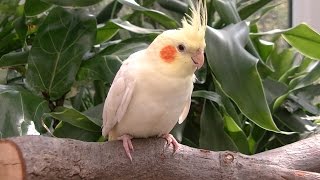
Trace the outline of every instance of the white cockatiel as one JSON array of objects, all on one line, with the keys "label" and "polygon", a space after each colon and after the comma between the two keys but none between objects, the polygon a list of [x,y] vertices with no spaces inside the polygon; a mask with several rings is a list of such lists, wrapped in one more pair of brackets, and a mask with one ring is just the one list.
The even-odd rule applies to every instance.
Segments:
[{"label": "white cockatiel", "polygon": [[102,134],[110,140],[122,140],[125,151],[128,157],[132,160],[131,153],[133,146],[131,140],[133,138],[144,138],[157,136],[165,138],[169,144],[173,144],[175,152],[178,148],[179,144],[169,132],[171,131],[177,122],[182,123],[188,114],[191,102],[191,96],[193,88],[194,74],[195,70],[201,67],[204,62],[205,35],[207,18],[205,4],[201,0],[195,5],[191,4],[191,9],[192,15],[187,17],[182,20],[183,27],[179,29],[165,31],[161,34],[150,44],[148,48],[137,52],[131,55],[124,62],[115,77],[105,102],[103,112],[103,127]]}]

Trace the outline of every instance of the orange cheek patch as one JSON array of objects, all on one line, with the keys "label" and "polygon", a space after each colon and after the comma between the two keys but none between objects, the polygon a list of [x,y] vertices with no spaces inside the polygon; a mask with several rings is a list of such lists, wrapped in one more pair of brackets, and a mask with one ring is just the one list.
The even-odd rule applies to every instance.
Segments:
[{"label": "orange cheek patch", "polygon": [[177,52],[176,48],[170,45],[168,45],[161,49],[160,54],[160,58],[161,56],[162,60],[169,63],[173,61],[175,57]]}]

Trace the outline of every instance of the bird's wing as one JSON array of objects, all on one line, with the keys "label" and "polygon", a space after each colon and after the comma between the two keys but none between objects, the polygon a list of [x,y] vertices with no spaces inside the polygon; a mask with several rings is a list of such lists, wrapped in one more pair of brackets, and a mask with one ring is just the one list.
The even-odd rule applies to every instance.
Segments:
[{"label": "bird's wing", "polygon": [[181,124],[186,118],[188,114],[190,108],[191,102],[191,97],[189,98],[188,99],[184,108],[180,116],[179,115],[179,119],[178,123]]},{"label": "bird's wing", "polygon": [[108,93],[108,95],[105,102],[103,112],[103,127],[102,134],[106,137],[109,132],[116,124],[118,122],[122,119],[127,109],[133,94],[135,84],[135,80],[126,73],[128,64],[123,64],[118,72]]}]

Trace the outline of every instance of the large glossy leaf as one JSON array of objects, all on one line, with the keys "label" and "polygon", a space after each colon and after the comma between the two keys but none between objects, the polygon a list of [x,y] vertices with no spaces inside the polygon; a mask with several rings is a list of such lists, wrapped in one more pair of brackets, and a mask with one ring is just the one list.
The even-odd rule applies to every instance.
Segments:
[{"label": "large glossy leaf", "polygon": [[207,43],[206,51],[208,63],[221,86],[223,90],[237,105],[242,112],[246,116],[255,123],[265,129],[272,131],[280,132],[274,123],[266,101],[260,77],[257,71],[257,65],[258,59],[254,57],[245,50],[244,47],[248,40],[248,28],[244,21],[235,25],[231,25],[226,28],[221,30],[217,30],[209,27],[206,33],[206,45]]},{"label": "large glossy leaf", "polygon": [[201,131],[200,130],[199,147],[201,148],[218,151],[219,150],[233,150],[237,151],[238,150],[236,145],[235,144],[229,136],[224,130],[224,122],[223,118],[217,109],[213,104],[213,103],[209,101],[205,101],[205,105],[204,105],[201,117],[200,123],[200,127]]},{"label": "large glossy leaf", "polygon": [[9,67],[23,65],[27,64],[28,59],[29,51],[25,51],[21,52],[15,52],[3,55],[0,59],[0,67]]},{"label": "large glossy leaf", "polygon": [[68,123],[76,127],[83,129],[87,131],[98,132],[102,131],[101,130],[102,121],[98,119],[88,117],[82,113],[81,113],[74,109],[70,108],[63,107],[59,107],[55,109],[55,112],[47,113],[44,115],[47,117],[51,117],[58,120]]},{"label": "large glossy leaf", "polygon": [[44,100],[28,92],[22,88],[11,86],[0,85],[0,101],[1,99],[0,108],[0,133],[2,137],[7,137],[23,135],[29,134],[33,134],[44,133],[45,131],[41,124],[41,116],[45,113],[50,111],[48,107],[48,103]]},{"label": "large glossy leaf", "polygon": [[35,16],[39,14],[44,12],[49,9],[52,5],[47,3],[40,0],[26,0],[24,7],[24,11],[26,16]]},{"label": "large glossy leaf", "polygon": [[54,4],[59,6],[80,7],[88,6],[93,5],[98,3],[103,0],[40,0],[47,3],[49,3]]},{"label": "large glossy leaf", "polygon": [[87,60],[82,63],[77,75],[77,80],[91,80],[89,81],[97,80],[101,80],[106,83],[111,83],[113,80],[115,75],[119,69],[122,63],[120,59],[115,56],[98,56],[91,59]]},{"label": "large glossy leaf", "polygon": [[[218,13],[221,18],[222,21],[227,25],[239,23],[241,22],[241,18],[236,8],[236,1],[232,0],[213,0],[214,6],[215,6]],[[255,48],[251,39],[247,39],[246,45],[246,49],[254,56],[258,59],[263,68],[267,71],[269,71],[272,69],[271,68],[267,66],[260,56],[258,52]]]},{"label": "large glossy leaf", "polygon": [[52,100],[58,99],[64,94],[69,91],[71,87],[84,55],[92,46],[95,38],[96,28],[95,18],[82,11],[72,10],[66,10],[60,7],[57,7],[51,11],[39,28],[28,58],[28,69],[26,79],[28,84],[31,88],[48,94]]},{"label": "large glossy leaf", "polygon": [[133,0],[117,0],[121,3],[128,6],[133,9],[137,11],[139,11],[143,13],[147,16],[148,16],[155,21],[160,23],[162,25],[167,28],[176,28],[178,27],[178,23],[173,19],[165,14],[159,11],[154,10],[146,8],[142,6],[141,6]]},{"label": "large glossy leaf", "polygon": [[242,127],[243,125],[243,124],[240,120],[240,115],[239,117],[238,112],[235,106],[230,99],[225,93],[222,89],[215,77],[213,75],[213,82],[215,86],[215,91],[220,95],[223,105],[220,106],[223,110],[224,115],[230,116],[237,124],[238,126]]}]

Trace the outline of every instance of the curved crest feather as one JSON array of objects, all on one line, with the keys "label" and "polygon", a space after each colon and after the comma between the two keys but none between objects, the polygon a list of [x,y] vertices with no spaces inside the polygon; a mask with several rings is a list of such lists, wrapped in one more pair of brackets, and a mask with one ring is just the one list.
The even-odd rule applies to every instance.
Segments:
[{"label": "curved crest feather", "polygon": [[205,35],[207,20],[207,13],[206,4],[205,0],[196,0],[198,1],[196,4],[196,6],[191,0],[191,16],[190,16],[186,14],[184,18],[182,20],[182,26],[181,30],[188,34],[192,35],[190,36],[195,36],[195,34],[198,38],[203,39]]}]

